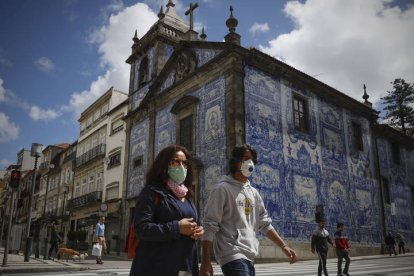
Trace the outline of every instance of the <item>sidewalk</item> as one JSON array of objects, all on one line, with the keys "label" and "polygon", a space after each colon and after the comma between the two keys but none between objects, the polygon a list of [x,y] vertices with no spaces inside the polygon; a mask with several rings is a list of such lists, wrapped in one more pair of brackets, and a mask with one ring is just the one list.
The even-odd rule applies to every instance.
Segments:
[{"label": "sidewalk", "polygon": [[[101,265],[96,264],[95,256],[88,256],[86,260],[78,261],[69,260],[67,263],[66,260],[43,260],[43,256],[37,259],[32,255],[29,262],[24,262],[24,255],[21,251],[19,254],[8,254],[7,267],[0,266],[0,272],[0,276],[7,275],[13,273],[37,273],[46,272],[69,271],[96,270],[103,269],[125,269],[131,267],[131,260],[128,260],[125,253],[121,253],[121,256],[116,256],[114,252],[113,255],[104,255],[102,259],[104,263]],[[391,256],[385,255],[355,256],[351,257],[353,261],[356,260],[386,258],[392,258],[395,256]],[[2,246],[0,249],[0,265],[3,263],[4,249]],[[407,253],[403,255],[398,255],[398,257],[410,256],[414,256],[414,253]],[[318,262],[318,260],[299,260],[298,263],[310,261],[311,262]],[[336,258],[330,258],[327,262],[336,262]]]},{"label": "sidewalk", "polygon": [[131,268],[131,260],[128,260],[125,254],[123,252],[121,256],[111,255],[104,255],[102,258],[104,263],[101,265],[96,264],[95,257],[93,256],[89,256],[84,260],[78,261],[68,260],[68,262],[65,260],[44,260],[42,255],[38,258],[34,258],[34,254],[30,256],[29,262],[24,262],[24,253],[20,252],[17,254],[8,254],[7,266],[3,267],[4,249],[2,246],[0,249],[0,276],[15,273],[37,273],[46,272],[69,271],[75,271],[104,269]]}]

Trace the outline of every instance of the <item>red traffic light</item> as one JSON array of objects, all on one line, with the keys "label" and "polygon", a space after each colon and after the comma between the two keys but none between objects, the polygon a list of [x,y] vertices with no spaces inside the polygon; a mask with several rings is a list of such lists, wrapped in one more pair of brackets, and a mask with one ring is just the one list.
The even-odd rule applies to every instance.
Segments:
[{"label": "red traffic light", "polygon": [[20,180],[21,176],[21,172],[17,170],[13,170],[11,173],[10,177],[10,181],[9,184],[11,188],[17,188],[19,185]]},{"label": "red traffic light", "polygon": [[19,180],[21,175],[20,171],[15,170],[13,171],[12,171],[11,175],[11,179],[14,180]]}]

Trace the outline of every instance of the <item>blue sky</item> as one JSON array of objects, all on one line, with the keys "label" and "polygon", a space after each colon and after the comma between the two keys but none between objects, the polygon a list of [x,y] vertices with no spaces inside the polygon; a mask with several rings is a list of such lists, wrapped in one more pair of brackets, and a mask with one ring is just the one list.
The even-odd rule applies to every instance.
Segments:
[{"label": "blue sky", "polygon": [[[129,68],[125,61],[130,53],[134,33],[136,29],[140,38],[155,22],[161,5],[165,6],[168,0],[149,0],[145,1],[119,0],[0,0],[0,168],[16,163],[16,154],[21,148],[30,149],[31,143],[36,142],[45,145],[76,141],[79,128],[77,120],[84,109],[112,86],[121,91],[128,91]],[[379,107],[378,99],[393,87],[389,83],[396,78],[403,78],[410,83],[414,82],[414,36],[414,7],[410,1],[375,0],[316,0],[298,1],[266,0],[199,0],[195,15],[195,27],[199,32],[204,25],[208,40],[221,42],[228,32],[225,22],[229,16],[229,6],[233,4],[234,16],[240,21],[236,31],[241,35],[241,46],[257,48],[320,80],[361,102],[364,82],[374,106]],[[184,14],[191,1],[174,0],[178,14],[188,20]]]}]

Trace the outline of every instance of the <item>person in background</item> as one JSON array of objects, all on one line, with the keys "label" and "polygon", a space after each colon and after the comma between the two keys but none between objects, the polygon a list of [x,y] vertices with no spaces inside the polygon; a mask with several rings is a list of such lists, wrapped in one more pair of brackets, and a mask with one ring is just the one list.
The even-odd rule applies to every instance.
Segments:
[{"label": "person in background", "polygon": [[332,245],[333,246],[334,245],[331,239],[330,238],[329,233],[325,228],[325,221],[326,220],[322,219],[318,221],[318,229],[316,229],[312,236],[311,243],[311,249],[312,253],[317,253],[319,257],[318,274],[318,276],[321,276],[323,271],[325,276],[328,276],[328,272],[326,267],[326,263],[328,251],[328,243]]},{"label": "person in background", "polygon": [[105,249],[106,249],[105,230],[105,217],[100,217],[99,221],[96,225],[95,229],[96,241],[100,246],[101,244],[101,255],[99,256],[97,256],[96,261],[97,264],[103,264],[102,259],[102,255]]},{"label": "person in background", "polygon": [[224,175],[212,191],[206,205],[203,224],[205,231],[202,248],[202,260],[200,270],[200,276],[214,275],[211,260],[211,250],[214,246],[214,253],[224,275],[238,276],[255,275],[254,259],[258,254],[259,242],[255,234],[260,231],[268,237],[274,244],[278,246],[289,259],[290,263],[294,263],[297,257],[296,252],[288,246],[271,224],[272,220],[269,216],[259,193],[251,184],[249,179],[257,163],[257,153],[250,145],[237,145],[232,151],[229,165],[230,175]]},{"label": "person in background", "polygon": [[[48,253],[48,258],[51,259],[52,259],[52,255],[53,249],[57,255],[59,242],[63,241],[63,240],[56,230],[56,221],[54,220],[50,223],[49,228],[50,247]],[[58,260],[60,257],[61,256],[57,256]]]},{"label": "person in background", "polygon": [[161,150],[150,167],[146,175],[146,182],[144,187],[137,197],[134,215],[134,229],[139,239],[139,243],[136,249],[129,276],[141,275],[184,276],[198,276],[199,272],[198,265],[197,246],[196,241],[200,239],[204,232],[203,227],[199,225],[197,209],[193,200],[194,195],[192,161],[189,151],[184,146],[172,145]]},{"label": "person in background", "polygon": [[[337,224],[337,230],[334,235],[335,239],[336,252],[338,261],[337,265],[338,267],[338,274],[336,275],[345,276],[349,276],[348,272],[349,270],[349,266],[351,261],[349,255],[350,246],[349,245],[349,241],[347,237],[343,234],[344,228],[344,223],[340,222],[338,223]],[[342,274],[342,263],[344,258],[345,260],[345,266]]]},{"label": "person in background", "polygon": [[397,255],[395,247],[395,239],[390,231],[385,238],[385,243],[390,256],[393,254],[396,256]]},{"label": "person in background", "polygon": [[397,254],[403,254],[401,253],[405,254],[405,245],[404,236],[402,234],[398,233],[397,232],[395,239],[396,237],[396,241],[398,244],[398,251],[399,253]]}]

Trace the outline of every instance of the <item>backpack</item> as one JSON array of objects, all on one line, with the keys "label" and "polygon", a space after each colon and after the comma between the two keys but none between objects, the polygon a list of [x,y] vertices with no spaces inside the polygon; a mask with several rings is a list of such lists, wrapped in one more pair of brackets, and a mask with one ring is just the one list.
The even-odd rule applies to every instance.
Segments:
[{"label": "backpack", "polygon": [[[132,259],[135,257],[135,253],[140,241],[139,237],[135,234],[133,219],[130,225],[127,237],[127,247],[128,259]],[[156,192],[153,200],[155,205],[158,206],[159,206],[161,199],[160,200],[160,195],[157,193]]]}]

